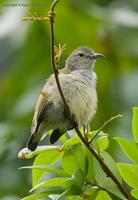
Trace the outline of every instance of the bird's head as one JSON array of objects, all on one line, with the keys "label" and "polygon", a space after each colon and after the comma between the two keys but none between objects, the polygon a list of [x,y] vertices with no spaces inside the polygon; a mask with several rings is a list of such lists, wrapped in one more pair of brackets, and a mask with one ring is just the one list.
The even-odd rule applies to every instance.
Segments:
[{"label": "bird's head", "polygon": [[79,47],[72,52],[71,55],[67,58],[66,63],[66,67],[70,69],[68,70],[78,70],[82,69],[89,70],[93,69],[96,59],[99,58],[104,57],[105,56],[99,53],[95,53],[91,48],[84,46],[80,46],[82,47]]}]

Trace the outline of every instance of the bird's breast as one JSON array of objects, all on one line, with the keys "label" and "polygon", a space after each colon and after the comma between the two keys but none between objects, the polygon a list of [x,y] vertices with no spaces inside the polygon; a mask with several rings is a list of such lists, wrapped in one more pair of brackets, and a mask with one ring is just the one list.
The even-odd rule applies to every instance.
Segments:
[{"label": "bird's breast", "polygon": [[70,111],[75,117],[77,122],[79,126],[80,127],[87,124],[93,116],[95,114],[97,105],[97,101],[96,84],[96,74],[93,72],[87,73],[86,71],[85,73],[81,72],[80,74],[75,74],[73,80],[70,84],[70,88],[68,91],[68,95],[66,92],[66,97],[69,105]]},{"label": "bird's breast", "polygon": [[[69,74],[59,74],[59,78],[61,86],[63,92],[68,105],[71,113],[74,117],[79,127],[80,127],[87,124],[95,113],[96,111],[97,104],[96,83],[96,74],[93,72],[88,72],[84,70],[76,70]],[[53,83],[55,84],[49,84],[46,88],[50,95],[50,99],[53,103],[55,107],[59,114],[63,112],[63,102],[59,93],[59,91],[55,82]]]}]

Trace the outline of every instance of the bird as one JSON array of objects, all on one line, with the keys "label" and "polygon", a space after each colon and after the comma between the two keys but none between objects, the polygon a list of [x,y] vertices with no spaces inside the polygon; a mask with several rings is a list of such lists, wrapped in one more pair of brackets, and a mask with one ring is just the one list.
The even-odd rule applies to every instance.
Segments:
[{"label": "bird", "polygon": [[104,55],[99,53],[95,53],[94,50],[89,47],[85,46],[80,46],[73,51],[65,61],[65,67],[59,70],[59,74],[58,75],[60,84],[69,109],[70,116],[74,119],[72,120],[69,118],[64,105],[57,86],[54,74],[53,74],[47,79],[45,84],[41,91],[36,105],[32,122],[31,131],[31,135],[27,143],[27,147],[32,151],[35,151],[45,132],[51,130],[53,131],[50,137],[50,143],[53,144],[58,141],[59,138],[68,131],[74,129],[76,126],[80,128],[87,125],[90,121],[96,112],[97,106],[97,95],[96,88],[97,76],[94,70],[95,62],[97,58],[105,57]]}]

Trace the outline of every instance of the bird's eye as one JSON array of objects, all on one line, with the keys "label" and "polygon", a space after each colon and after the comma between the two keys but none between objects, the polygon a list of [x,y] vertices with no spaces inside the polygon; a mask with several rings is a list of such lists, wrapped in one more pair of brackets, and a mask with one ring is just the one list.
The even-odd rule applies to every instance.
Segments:
[{"label": "bird's eye", "polygon": [[82,53],[77,54],[80,56],[78,57],[84,57],[84,54]]}]

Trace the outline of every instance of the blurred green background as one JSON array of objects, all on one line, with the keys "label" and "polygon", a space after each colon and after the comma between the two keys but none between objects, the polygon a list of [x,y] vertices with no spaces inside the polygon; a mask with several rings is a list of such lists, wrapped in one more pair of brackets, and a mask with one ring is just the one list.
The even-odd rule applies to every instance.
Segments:
[{"label": "blurred green background", "polygon": [[[29,21],[23,22],[21,18],[36,12],[40,15],[46,16],[52,0],[30,1],[11,1],[1,0],[0,3],[0,200],[15,200],[27,195],[31,184],[31,171],[19,171],[18,168],[22,166],[31,164],[32,160],[22,161],[17,158],[18,151],[25,146],[30,133],[30,129],[33,111],[38,95],[47,77],[52,73],[50,61],[50,52],[49,47],[50,39],[48,22]],[[138,105],[138,11],[138,0],[74,0],[61,0],[56,9],[57,14],[55,27],[56,33],[56,45],[67,43],[67,48],[62,57],[61,66],[62,67],[66,58],[72,50],[81,45],[86,45],[91,47],[97,52],[103,53],[106,57],[97,61],[95,70],[98,76],[97,89],[99,100],[97,113],[92,122],[92,130],[96,129],[105,121],[110,117],[120,113],[125,116],[115,122],[105,130],[110,134],[111,138],[115,135],[119,135],[126,138],[132,139],[131,128],[132,111],[131,108]],[[116,143],[111,139],[112,144],[109,150],[116,159],[123,160],[125,159],[119,148],[115,151]]]}]

